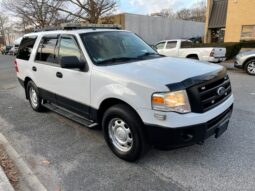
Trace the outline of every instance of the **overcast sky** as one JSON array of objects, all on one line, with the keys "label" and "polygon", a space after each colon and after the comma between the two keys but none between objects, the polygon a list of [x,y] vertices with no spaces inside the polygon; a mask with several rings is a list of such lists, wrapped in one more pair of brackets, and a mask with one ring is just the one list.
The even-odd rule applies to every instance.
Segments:
[{"label": "overcast sky", "polygon": [[200,0],[119,0],[119,8],[118,12],[125,12],[143,14],[147,14],[159,11],[163,9],[170,8],[174,10],[174,11],[178,10],[182,8],[187,8],[191,6],[192,4],[200,2]]},{"label": "overcast sky", "polygon": [[[188,8],[192,5],[199,2],[204,1],[202,0],[117,0],[118,4],[117,13],[121,12],[122,13],[127,13],[146,14],[144,15],[160,11],[163,9],[167,9],[170,8],[174,11],[180,10],[180,9],[184,8]],[[1,3],[2,0],[0,0]]]}]

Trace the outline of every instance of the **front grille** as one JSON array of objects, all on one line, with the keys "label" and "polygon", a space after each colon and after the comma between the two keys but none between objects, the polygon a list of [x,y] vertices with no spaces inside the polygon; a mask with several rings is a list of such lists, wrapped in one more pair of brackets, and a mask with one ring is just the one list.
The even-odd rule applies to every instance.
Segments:
[{"label": "front grille", "polygon": [[[224,78],[210,84],[201,86],[198,90],[199,92],[201,103],[203,108],[203,112],[205,112],[209,110],[218,105],[228,97],[231,95],[231,85],[228,76],[224,77]],[[225,90],[225,92],[221,95],[222,94],[218,94],[219,88],[221,88],[222,86]]]},{"label": "front grille", "polygon": [[[192,111],[194,112],[201,113],[205,112],[217,106],[226,100],[232,93],[230,80],[228,76],[229,75],[224,75],[224,76],[216,78],[212,80],[207,81],[203,83],[192,87],[187,90],[188,93],[190,98]],[[220,87],[222,91],[220,93],[219,91]]]}]

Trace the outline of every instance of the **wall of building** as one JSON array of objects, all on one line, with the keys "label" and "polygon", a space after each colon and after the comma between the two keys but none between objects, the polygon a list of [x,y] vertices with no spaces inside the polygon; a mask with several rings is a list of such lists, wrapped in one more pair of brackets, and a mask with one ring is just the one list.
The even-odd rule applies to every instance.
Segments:
[{"label": "wall of building", "polygon": [[209,23],[209,19],[211,14],[211,10],[213,5],[213,0],[207,0],[207,4],[206,15],[206,21],[205,26],[204,41],[206,43],[211,42],[211,30],[208,29]]},{"label": "wall of building", "polygon": [[204,36],[204,32],[205,24],[203,23],[188,21],[180,20],[165,18],[148,16],[132,14],[125,14],[125,29],[133,32],[137,34],[143,38],[146,42],[150,44],[154,44],[162,40],[171,39],[188,38],[200,36],[202,37]]},{"label": "wall of building", "polygon": [[122,28],[125,29],[125,14],[119,14],[117,15],[109,16],[101,18],[100,17],[99,23],[102,24],[117,24],[121,25]]},{"label": "wall of building", "polygon": [[225,38],[225,42],[238,42],[240,41],[241,35],[242,25],[255,25],[255,18],[254,14],[255,8],[255,0],[229,0],[228,5],[228,10],[226,28]]}]

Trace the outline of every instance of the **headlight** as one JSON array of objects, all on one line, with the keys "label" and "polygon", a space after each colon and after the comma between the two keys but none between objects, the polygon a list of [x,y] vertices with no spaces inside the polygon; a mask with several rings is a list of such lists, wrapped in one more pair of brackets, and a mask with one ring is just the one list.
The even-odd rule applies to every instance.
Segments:
[{"label": "headlight", "polygon": [[181,90],[181,91],[170,92],[164,93],[156,93],[152,95],[152,107],[154,110],[163,111],[172,111],[180,113],[186,113],[191,112],[190,104],[188,98],[187,94],[185,90]]}]

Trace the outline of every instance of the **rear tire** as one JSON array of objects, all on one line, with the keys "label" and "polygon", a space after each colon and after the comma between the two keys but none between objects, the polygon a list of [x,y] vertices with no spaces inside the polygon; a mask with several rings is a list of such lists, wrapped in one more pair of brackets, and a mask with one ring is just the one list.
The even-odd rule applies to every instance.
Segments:
[{"label": "rear tire", "polygon": [[105,140],[107,144],[114,154],[120,158],[127,161],[132,162],[138,160],[142,156],[148,151],[148,145],[146,141],[144,133],[142,130],[143,124],[141,120],[133,110],[129,106],[122,104],[117,105],[113,106],[106,111],[103,117],[102,123]]},{"label": "rear tire", "polygon": [[252,59],[250,60],[246,63],[245,68],[246,72],[250,75],[255,76],[255,59]]},{"label": "rear tire", "polygon": [[40,97],[38,89],[34,82],[30,81],[29,81],[26,87],[26,89],[28,97],[29,102],[33,110],[37,112],[41,112],[46,110],[46,108],[42,106],[41,101],[42,103],[42,98]]}]

